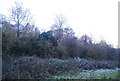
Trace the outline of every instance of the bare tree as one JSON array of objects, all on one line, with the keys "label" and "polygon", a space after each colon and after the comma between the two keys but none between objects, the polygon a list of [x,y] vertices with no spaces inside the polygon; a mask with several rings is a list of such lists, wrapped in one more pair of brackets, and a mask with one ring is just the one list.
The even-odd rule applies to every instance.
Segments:
[{"label": "bare tree", "polygon": [[63,28],[63,27],[65,24],[65,17],[64,16],[60,14],[61,15],[56,15],[55,19],[55,23],[53,24],[52,29],[59,29]]},{"label": "bare tree", "polygon": [[53,24],[51,28],[53,32],[53,35],[59,40],[57,40],[60,44],[61,38],[62,40],[64,29],[63,31],[65,24],[65,17],[64,16],[60,14],[61,15],[56,15],[55,19],[55,23]]},{"label": "bare tree", "polygon": [[17,35],[19,39],[20,31],[20,27],[25,26],[26,26],[26,24],[31,22],[32,18],[31,14],[29,9],[24,9],[23,7],[23,3],[21,2],[15,2],[15,6],[10,9],[11,14],[10,12],[10,18],[14,24],[15,23],[17,26]]}]

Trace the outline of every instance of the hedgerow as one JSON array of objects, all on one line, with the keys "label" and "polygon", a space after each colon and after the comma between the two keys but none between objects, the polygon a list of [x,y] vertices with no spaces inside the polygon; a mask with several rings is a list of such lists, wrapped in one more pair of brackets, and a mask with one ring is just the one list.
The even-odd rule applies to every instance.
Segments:
[{"label": "hedgerow", "polygon": [[114,68],[118,67],[111,64],[107,62],[109,61],[99,61],[83,59],[64,59],[64,60],[56,58],[46,59],[39,58],[34,56],[29,57],[27,56],[17,58],[19,57],[13,57],[5,55],[4,57],[3,55],[3,79],[31,79],[29,78],[36,79],[43,79],[51,77],[57,75],[68,75],[68,74],[72,75],[83,71],[84,70],[98,69],[103,68],[103,69],[110,68],[108,69],[113,68]]}]

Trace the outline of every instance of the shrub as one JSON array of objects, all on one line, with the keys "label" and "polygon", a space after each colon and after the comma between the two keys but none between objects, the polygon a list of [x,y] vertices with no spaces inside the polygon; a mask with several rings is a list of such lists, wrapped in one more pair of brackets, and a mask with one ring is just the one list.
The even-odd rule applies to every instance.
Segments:
[{"label": "shrub", "polygon": [[79,73],[84,70],[98,69],[102,68],[106,69],[104,68],[115,68],[115,65],[114,67],[111,65],[106,62],[108,61],[97,61],[93,60],[79,59],[68,59],[62,60],[57,58],[45,59],[39,58],[34,56],[28,57],[29,56],[19,57],[13,57],[5,55],[4,57],[3,55],[3,79],[31,79],[29,78],[35,79],[39,79],[37,78],[42,79],[49,78],[56,75],[72,75],[78,73]]}]

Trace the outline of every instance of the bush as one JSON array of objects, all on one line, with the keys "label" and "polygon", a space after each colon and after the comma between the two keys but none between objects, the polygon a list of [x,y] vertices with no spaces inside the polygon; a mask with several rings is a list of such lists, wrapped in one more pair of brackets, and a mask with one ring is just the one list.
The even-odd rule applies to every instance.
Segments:
[{"label": "bush", "polygon": [[113,64],[108,64],[107,61],[98,61],[82,59],[69,59],[63,60],[55,58],[47,59],[42,59],[34,56],[28,57],[29,56],[19,57],[13,57],[6,55],[4,55],[3,58],[3,79],[31,79],[29,78],[36,79],[34,78],[39,79],[37,78],[42,79],[49,78],[56,75],[72,75],[80,72],[84,70],[98,69],[102,68],[106,69],[104,68],[114,68],[116,67],[111,65]]}]

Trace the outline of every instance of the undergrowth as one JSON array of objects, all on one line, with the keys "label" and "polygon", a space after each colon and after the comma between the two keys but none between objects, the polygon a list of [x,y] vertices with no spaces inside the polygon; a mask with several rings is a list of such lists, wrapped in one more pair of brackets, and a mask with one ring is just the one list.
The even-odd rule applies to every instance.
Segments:
[{"label": "undergrowth", "polygon": [[[91,70],[102,69],[100,68],[105,69],[113,69],[117,67],[117,66],[114,65],[109,63],[106,61],[97,61],[93,60],[79,59],[69,59],[63,60],[55,58],[47,59],[43,59],[36,57],[32,56],[30,57],[26,56],[22,57],[13,57],[9,56],[5,55],[7,56],[3,56],[2,67],[2,78],[5,79],[42,79],[53,78],[51,77],[56,76],[58,77],[62,75],[68,75],[76,78],[79,77],[77,78],[82,78],[81,75],[77,75],[80,73],[84,71],[85,70]],[[89,76],[83,73],[82,75],[87,77]],[[94,73],[91,74],[95,76],[94,77],[98,76]],[[115,76],[111,74],[110,74],[104,73],[111,76]],[[102,73],[101,75],[103,75]]]}]

